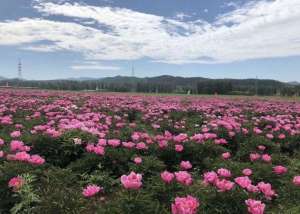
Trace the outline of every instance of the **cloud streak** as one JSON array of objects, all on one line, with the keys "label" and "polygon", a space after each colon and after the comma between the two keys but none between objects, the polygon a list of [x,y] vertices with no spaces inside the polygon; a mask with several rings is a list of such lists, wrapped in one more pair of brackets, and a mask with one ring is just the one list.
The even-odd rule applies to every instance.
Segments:
[{"label": "cloud streak", "polygon": [[[147,58],[156,61],[175,64],[194,63],[225,63],[253,59],[294,56],[300,55],[300,0],[283,0],[267,1],[263,0],[248,3],[216,18],[215,22],[209,24],[203,20],[185,21],[135,11],[123,8],[101,7],[92,6],[75,3],[55,3],[47,1],[37,1],[33,7],[42,15],[47,15],[47,19],[39,19],[25,18],[18,20],[0,22],[0,45],[18,45],[22,48],[33,51],[73,51],[82,53],[85,59],[98,60],[129,60]],[[68,17],[71,21],[67,22],[51,21],[52,16]],[[47,40],[47,45],[35,43]],[[94,23],[89,26],[85,23]]]}]

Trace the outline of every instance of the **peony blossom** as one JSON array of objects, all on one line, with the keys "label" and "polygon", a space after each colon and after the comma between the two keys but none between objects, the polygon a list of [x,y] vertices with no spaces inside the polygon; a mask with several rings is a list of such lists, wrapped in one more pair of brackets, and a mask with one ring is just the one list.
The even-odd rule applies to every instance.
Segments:
[{"label": "peony blossom", "polygon": [[264,154],[263,153],[262,158],[263,161],[268,163],[271,162],[272,159],[270,155],[266,154]]},{"label": "peony blossom", "polygon": [[277,195],[273,189],[272,188],[271,184],[262,182],[259,182],[257,185],[259,189],[265,196],[268,200],[271,200],[273,196],[276,196]]},{"label": "peony blossom", "polygon": [[126,175],[122,175],[121,178],[121,182],[123,186],[127,189],[135,189],[135,190],[140,188],[142,185],[142,175],[140,174],[134,173],[136,172],[131,172],[128,176]]},{"label": "peony blossom", "polygon": [[213,171],[209,172],[204,173],[203,178],[204,176],[204,183],[209,184],[213,184],[216,180],[218,177],[217,173]]},{"label": "peony blossom", "polygon": [[238,177],[233,180],[241,187],[245,189],[246,188],[250,185],[251,185],[252,181],[250,180],[248,176],[243,176],[245,177]]},{"label": "peony blossom", "polygon": [[246,200],[245,202],[248,207],[248,212],[251,214],[264,214],[265,206],[265,204],[260,201],[255,200],[251,199]]},{"label": "peony blossom", "polygon": [[14,177],[9,180],[8,187],[13,188],[14,191],[17,191],[18,190],[23,186],[24,182],[23,178],[19,176],[15,177]]},{"label": "peony blossom", "polygon": [[26,152],[17,152],[14,156],[14,160],[22,161],[27,162],[25,161],[29,161],[30,157],[30,156],[31,155]]},{"label": "peony blossom", "polygon": [[223,192],[231,190],[234,186],[234,183],[228,180],[224,179],[218,179],[215,181],[215,185],[219,190],[219,192]]},{"label": "peony blossom", "polygon": [[13,138],[17,138],[21,136],[21,132],[19,131],[14,131],[10,133],[10,136]]},{"label": "peony blossom", "polygon": [[223,168],[221,168],[217,170],[218,175],[222,177],[228,178],[231,177],[231,173],[230,170]]},{"label": "peony blossom", "polygon": [[96,185],[89,185],[83,189],[82,193],[84,196],[85,197],[91,197],[95,195],[103,189],[103,188]]},{"label": "peony blossom", "polygon": [[248,192],[254,193],[258,193],[260,191],[258,187],[254,185],[250,184],[252,185],[248,185],[246,188]]},{"label": "peony blossom", "polygon": [[187,186],[191,185],[193,180],[192,179],[191,173],[190,175],[187,171],[178,171],[180,172],[175,172],[176,181],[177,181],[182,184]]},{"label": "peony blossom", "polygon": [[134,160],[135,164],[139,165],[140,164],[142,163],[142,158],[140,157],[135,157]]},{"label": "peony blossom", "polygon": [[171,183],[175,176],[174,174],[167,171],[165,171],[160,174],[161,178],[164,182],[168,184]]},{"label": "peony blossom", "polygon": [[230,158],[231,156],[232,155],[228,152],[226,152],[222,154],[222,158],[226,160]]},{"label": "peony blossom", "polygon": [[242,175],[248,176],[252,175],[252,170],[247,168],[245,169],[243,169],[242,173],[244,174]]},{"label": "peony blossom", "polygon": [[267,148],[263,145],[259,145],[258,148],[260,151],[263,151]]},{"label": "peony blossom", "polygon": [[35,165],[41,165],[45,163],[45,160],[41,157],[38,155],[33,155],[29,158],[28,162]]},{"label": "peony blossom", "polygon": [[253,162],[259,159],[260,159],[261,155],[257,153],[251,153],[250,156],[250,160]]},{"label": "peony blossom", "polygon": [[188,170],[192,168],[192,164],[188,161],[181,161],[180,166],[181,169],[184,170]]},{"label": "peony blossom", "polygon": [[175,151],[178,152],[182,152],[184,149],[183,145],[181,145],[177,144],[176,146],[175,144]]},{"label": "peony blossom", "polygon": [[287,173],[287,171],[288,171],[286,167],[279,165],[274,167],[273,168],[273,172],[278,175],[281,175]]},{"label": "peony blossom", "polygon": [[200,205],[199,201],[195,198],[189,195],[186,197],[176,197],[174,202],[171,207],[172,213],[173,214],[196,214],[197,212],[197,210]]},{"label": "peony blossom", "polygon": [[98,155],[103,156],[105,153],[105,148],[102,146],[98,145],[93,148],[93,152]]},{"label": "peony blossom", "polygon": [[300,188],[300,176],[295,176],[293,179],[293,183],[295,186],[299,186]]},{"label": "peony blossom", "polygon": [[108,145],[112,146],[113,147],[117,147],[121,144],[120,140],[116,139],[111,139],[109,140],[108,141]]},{"label": "peony blossom", "polygon": [[3,146],[5,142],[4,141],[4,140],[0,138],[0,146]]}]

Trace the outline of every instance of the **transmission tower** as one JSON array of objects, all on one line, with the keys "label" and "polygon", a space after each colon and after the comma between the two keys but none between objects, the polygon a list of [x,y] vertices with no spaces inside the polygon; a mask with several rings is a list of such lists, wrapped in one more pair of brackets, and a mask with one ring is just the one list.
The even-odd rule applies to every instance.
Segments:
[{"label": "transmission tower", "polygon": [[22,64],[21,59],[19,59],[18,64],[18,79],[22,79],[23,78],[22,75]]},{"label": "transmission tower", "polygon": [[134,65],[132,65],[131,76],[134,77],[135,77],[135,70]]}]

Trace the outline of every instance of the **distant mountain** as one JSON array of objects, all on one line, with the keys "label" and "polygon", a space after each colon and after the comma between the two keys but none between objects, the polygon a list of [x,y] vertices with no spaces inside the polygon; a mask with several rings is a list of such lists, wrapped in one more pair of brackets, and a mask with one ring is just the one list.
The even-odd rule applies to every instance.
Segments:
[{"label": "distant mountain", "polygon": [[294,81],[290,82],[288,82],[289,85],[296,86],[300,85],[300,82]]},{"label": "distant mountain", "polygon": [[80,77],[76,78],[69,78],[66,80],[79,81],[85,81],[94,80],[98,80],[101,78],[97,78],[85,77]]},{"label": "distant mountain", "polygon": [[0,80],[5,80],[6,78],[2,76],[0,76]]},{"label": "distant mountain", "polygon": [[181,86],[190,86],[195,85],[202,82],[211,82],[215,81],[216,82],[220,81],[225,82],[229,82],[234,85],[240,87],[246,87],[250,85],[252,86],[256,84],[260,85],[269,86],[267,85],[277,86],[277,87],[285,85],[285,83],[279,81],[266,79],[212,79],[200,77],[182,77],[166,75],[161,75],[163,76],[149,77],[141,78],[137,77],[119,76],[103,78],[99,80],[100,82],[107,83],[123,84],[128,83],[136,83],[159,84],[163,84]]}]

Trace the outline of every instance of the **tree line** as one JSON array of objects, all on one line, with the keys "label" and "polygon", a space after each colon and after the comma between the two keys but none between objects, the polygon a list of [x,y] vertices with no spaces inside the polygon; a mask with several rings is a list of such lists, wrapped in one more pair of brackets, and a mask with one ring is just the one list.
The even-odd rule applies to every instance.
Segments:
[{"label": "tree line", "polygon": [[255,95],[272,96],[276,95],[287,96],[300,96],[300,85],[291,85],[277,81],[271,80],[264,80],[248,79],[244,80],[228,79],[216,79],[194,78],[189,78],[166,76],[160,76],[162,77],[146,78],[125,77],[103,78],[105,79],[86,80],[47,80],[43,81],[23,80],[16,79],[2,80],[0,82],[0,86],[25,87],[56,90],[63,90],[82,91],[86,90],[101,91],[124,92],[156,93],[166,93],[189,94],[209,94],[232,95]]}]

